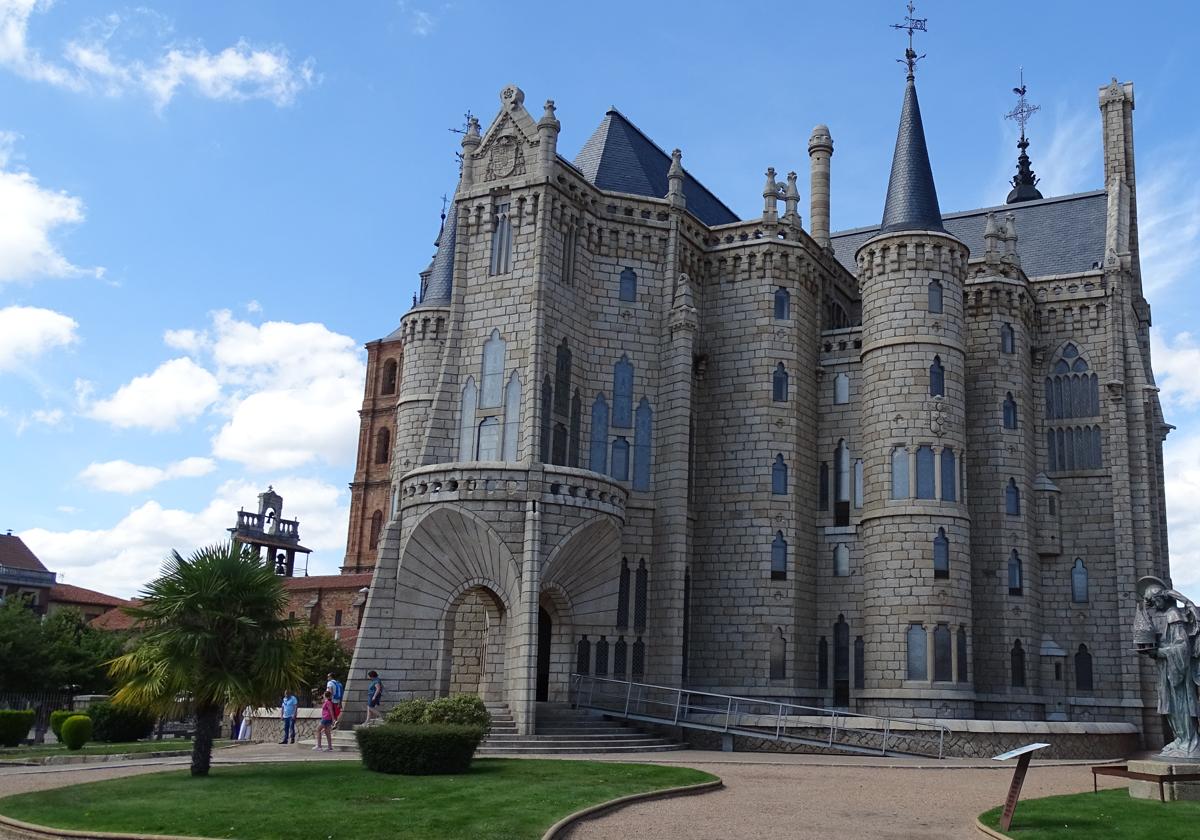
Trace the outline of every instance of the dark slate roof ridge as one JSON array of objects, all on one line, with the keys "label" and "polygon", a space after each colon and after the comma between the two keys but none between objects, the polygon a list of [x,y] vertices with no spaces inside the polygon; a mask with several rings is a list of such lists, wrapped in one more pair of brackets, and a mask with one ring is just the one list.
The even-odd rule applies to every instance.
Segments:
[{"label": "dark slate roof ridge", "polygon": [[[1050,197],[1039,200],[1021,202],[1017,205],[1003,204],[969,210],[951,212],[942,215],[943,220],[963,218],[979,215],[984,215],[989,212],[1010,212],[1017,208],[1043,206],[1056,203],[1093,197],[1106,194],[1106,189],[1098,189]],[[840,236],[847,236],[879,229],[880,224],[872,224],[835,231],[831,234],[831,238],[836,238]]]},{"label": "dark slate roof ridge", "polygon": [[910,69],[906,84],[883,214],[880,228],[881,232],[916,231],[944,231],[923,125],[914,77]]},{"label": "dark slate roof ridge", "polygon": [[[606,180],[602,169],[609,139],[617,129],[633,136],[637,141],[657,156],[664,176],[670,165],[671,156],[617,108],[610,106],[601,122],[589,137],[575,158],[573,165],[590,183],[607,192],[623,192],[633,195],[662,198],[667,194],[666,185],[649,184],[650,174],[640,167],[636,170],[624,169],[619,173],[626,177],[637,176],[641,183],[639,192],[632,189],[615,189],[600,182]],[[689,198],[687,210],[707,225],[726,224],[739,221],[739,216],[685,168],[684,194]],[[692,192],[688,187],[694,187],[697,192]]]}]

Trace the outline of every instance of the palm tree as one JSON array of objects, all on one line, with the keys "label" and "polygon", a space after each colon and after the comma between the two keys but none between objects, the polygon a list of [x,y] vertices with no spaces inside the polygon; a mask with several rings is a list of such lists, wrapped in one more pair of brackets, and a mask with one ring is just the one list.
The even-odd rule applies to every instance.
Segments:
[{"label": "palm tree", "polygon": [[295,621],[285,618],[286,595],[279,577],[246,547],[224,543],[199,549],[186,560],[174,550],[167,559],[161,576],[146,586],[137,605],[126,609],[140,635],[137,647],[110,662],[110,672],[119,687],[114,696],[115,703],[166,712],[177,705],[180,697],[188,697],[195,706],[197,721],[191,764],[192,776],[206,776],[209,771],[213,740],[219,729],[225,706],[263,705],[275,702],[284,689],[295,685],[299,677],[291,640]]}]

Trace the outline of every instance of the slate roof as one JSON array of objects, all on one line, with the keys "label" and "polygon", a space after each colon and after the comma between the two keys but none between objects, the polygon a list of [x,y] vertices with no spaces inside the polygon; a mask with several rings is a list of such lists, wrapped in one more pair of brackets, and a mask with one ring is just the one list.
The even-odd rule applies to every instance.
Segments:
[{"label": "slate roof", "polygon": [[[572,162],[590,183],[603,190],[659,198],[666,197],[668,190],[667,174],[671,163],[670,156],[616,109],[609,109],[598,127]],[[687,203],[687,210],[710,227],[739,221],[737,215],[685,170],[683,190]]]},{"label": "slate roof", "polygon": [[[995,212],[1001,220],[1006,213],[1014,214],[1018,238],[1017,247],[1026,274],[1031,277],[1080,272],[1092,269],[1094,263],[1103,261],[1104,255],[1108,198],[1103,190],[947,214],[942,217],[945,230],[963,241],[975,257],[984,252],[983,234],[987,212]],[[878,225],[833,233],[831,238],[836,257],[852,274],[857,272],[853,257],[859,247],[880,231]]]},{"label": "slate roof", "polygon": [[0,535],[0,566],[31,571],[48,572],[48,570],[19,537],[9,534]]},{"label": "slate roof", "polygon": [[100,605],[99,606],[117,607],[129,604],[129,600],[96,591],[68,584],[55,583],[50,590],[49,600],[54,603],[67,604]]},{"label": "slate roof", "polygon": [[431,268],[424,294],[418,305],[439,306],[450,304],[453,281],[454,256],[456,243],[457,213],[451,211],[446,225],[438,238],[437,249]]},{"label": "slate roof", "polygon": [[881,227],[882,232],[920,230],[943,231],[942,220],[926,143],[914,79],[910,72],[906,85]]}]

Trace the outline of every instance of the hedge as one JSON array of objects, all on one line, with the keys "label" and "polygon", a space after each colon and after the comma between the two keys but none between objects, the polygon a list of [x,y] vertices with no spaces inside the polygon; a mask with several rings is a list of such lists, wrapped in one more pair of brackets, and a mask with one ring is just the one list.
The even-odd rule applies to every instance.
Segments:
[{"label": "hedge", "polygon": [[359,727],[355,732],[364,766],[371,771],[395,774],[414,775],[450,774],[467,772],[474,753],[483,737],[483,730],[477,726],[468,726],[444,724],[426,724],[408,725],[391,723],[373,727]]},{"label": "hedge", "polygon": [[491,716],[482,700],[477,695],[459,694],[430,701],[419,698],[415,698],[398,703],[386,716],[387,722],[406,725],[429,724],[449,724],[479,727],[485,735],[490,730]]},{"label": "hedge", "polygon": [[18,747],[28,734],[35,720],[35,710],[0,710],[0,746],[9,747]]},{"label": "hedge", "polygon": [[119,706],[107,701],[100,701],[90,705],[87,712],[93,723],[95,740],[106,742],[127,742],[139,740],[152,735],[156,720],[153,714],[139,710]]},{"label": "hedge", "polygon": [[69,710],[56,710],[51,712],[49,721],[52,732],[58,740],[62,740],[61,728],[64,721],[70,717],[85,713]]},{"label": "hedge", "polygon": [[93,732],[93,722],[91,718],[82,714],[74,714],[67,718],[61,725],[61,741],[71,750],[78,750],[91,739]]}]

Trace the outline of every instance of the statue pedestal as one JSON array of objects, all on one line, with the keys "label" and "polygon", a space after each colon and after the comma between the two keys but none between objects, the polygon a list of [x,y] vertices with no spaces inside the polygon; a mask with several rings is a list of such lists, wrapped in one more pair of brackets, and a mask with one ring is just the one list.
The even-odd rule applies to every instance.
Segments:
[{"label": "statue pedestal", "polygon": [[[1137,760],[1128,762],[1129,771],[1157,777],[1155,781],[1130,779],[1129,791],[1131,798],[1158,800],[1160,796],[1159,780],[1162,780],[1162,794],[1165,801],[1185,800],[1190,801],[1200,801],[1200,761]],[[1182,781],[1169,781],[1174,776],[1191,776],[1194,780]]]}]

